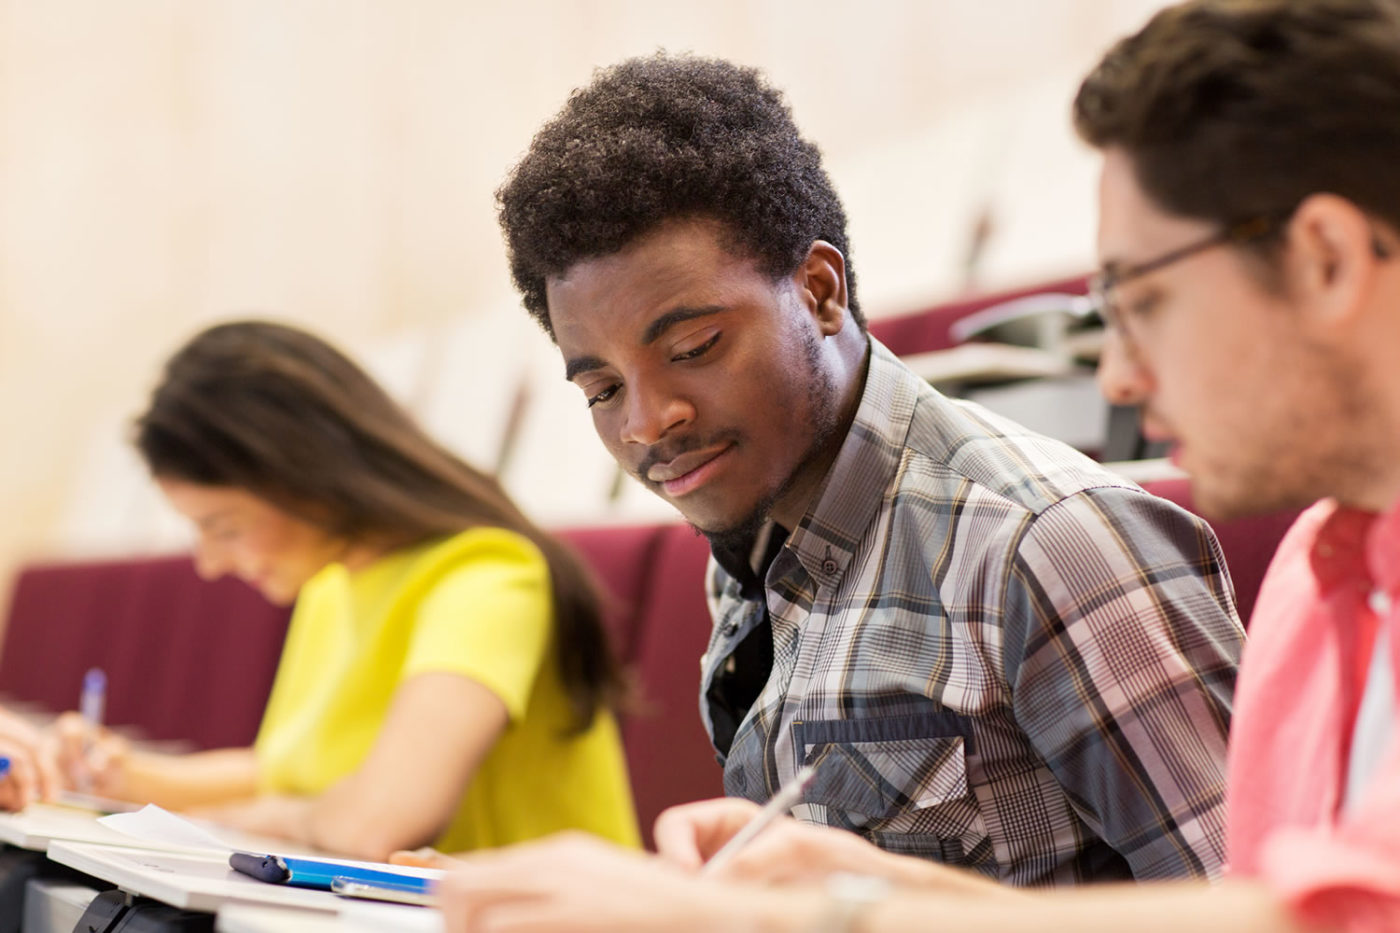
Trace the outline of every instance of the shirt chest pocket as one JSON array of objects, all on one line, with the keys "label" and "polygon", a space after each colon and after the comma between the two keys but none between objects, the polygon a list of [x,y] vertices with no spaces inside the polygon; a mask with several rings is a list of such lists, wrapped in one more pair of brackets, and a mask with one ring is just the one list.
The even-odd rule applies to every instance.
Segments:
[{"label": "shirt chest pocket", "polygon": [[981,811],[968,783],[966,759],[971,743],[961,734],[950,734],[946,717],[934,716],[932,722],[916,717],[885,720],[851,720],[799,723],[795,727],[805,763],[816,765],[816,774],[803,802],[826,807],[826,823],[855,831],[888,850],[978,868],[991,860],[991,849]]}]

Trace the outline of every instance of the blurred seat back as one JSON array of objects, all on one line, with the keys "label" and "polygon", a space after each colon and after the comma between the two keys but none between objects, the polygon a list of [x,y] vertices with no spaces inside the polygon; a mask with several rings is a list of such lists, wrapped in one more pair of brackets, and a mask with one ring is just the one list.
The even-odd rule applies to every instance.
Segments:
[{"label": "blurred seat back", "polygon": [[289,609],[273,606],[243,582],[228,578],[211,583],[199,579],[188,556],[99,562],[35,565],[22,570],[16,582],[0,655],[0,693],[56,711],[76,708],[85,670],[96,665],[106,670],[108,685],[106,720],[113,725],[136,725],[145,737],[156,740],[184,740],[200,748],[248,745],[256,734],[286,632]]},{"label": "blurred seat back", "polygon": [[683,524],[673,523],[652,526],[578,529],[561,533],[592,565],[612,597],[610,624],[623,659],[629,666],[637,686],[636,706],[621,717],[621,726],[640,824],[647,844],[651,846],[651,827],[660,812],[671,805],[723,794],[722,772],[700,720],[698,701],[700,658],[707,646],[711,626],[704,590],[704,573],[709,554],[708,542]]},{"label": "blurred seat back", "polygon": [[972,297],[963,300],[944,303],[922,311],[870,320],[869,332],[899,357],[949,348],[957,344],[949,330],[956,322],[970,315],[995,305],[1036,294],[1051,293],[1083,294],[1087,288],[1087,280],[1082,276],[1043,283],[1034,287]]}]

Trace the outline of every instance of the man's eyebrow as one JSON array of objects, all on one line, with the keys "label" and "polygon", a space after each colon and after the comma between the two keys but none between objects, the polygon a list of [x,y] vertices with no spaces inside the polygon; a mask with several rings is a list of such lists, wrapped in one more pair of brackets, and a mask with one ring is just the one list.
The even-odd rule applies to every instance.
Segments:
[{"label": "man's eyebrow", "polygon": [[607,364],[602,358],[591,356],[585,356],[566,360],[566,366],[565,377],[566,381],[571,381],[581,373],[604,368]]},{"label": "man's eyebrow", "polygon": [[[681,307],[673,309],[659,316],[649,324],[642,335],[641,344],[646,345],[653,343],[672,327],[685,321],[719,313],[727,309],[719,304],[694,307]],[[565,381],[571,381],[581,373],[606,367],[607,362],[596,356],[585,356],[566,360]]]},{"label": "man's eyebrow", "polygon": [[722,312],[725,308],[719,305],[710,305],[695,307],[680,307],[667,312],[654,320],[648,325],[642,336],[642,345],[648,345],[656,341],[671,327],[685,321]]}]

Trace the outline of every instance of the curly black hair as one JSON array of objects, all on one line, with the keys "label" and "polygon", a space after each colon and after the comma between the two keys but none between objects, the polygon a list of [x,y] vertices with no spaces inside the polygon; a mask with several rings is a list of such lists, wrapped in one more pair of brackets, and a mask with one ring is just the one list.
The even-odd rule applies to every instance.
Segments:
[{"label": "curly black hair", "polygon": [[496,195],[513,277],[527,309],[553,338],[546,297],[546,278],[561,275],[581,261],[614,254],[669,219],[704,216],[721,222],[734,239],[731,249],[755,258],[762,270],[776,277],[790,274],[803,262],[814,240],[827,240],[846,257],[848,304],[860,329],[866,326],[857,304],[844,209],[822,165],[819,148],[801,137],[782,96],[758,71],[721,60],[656,53],[598,71],[588,86],[573,93],[562,111],[536,134],[530,147]]}]

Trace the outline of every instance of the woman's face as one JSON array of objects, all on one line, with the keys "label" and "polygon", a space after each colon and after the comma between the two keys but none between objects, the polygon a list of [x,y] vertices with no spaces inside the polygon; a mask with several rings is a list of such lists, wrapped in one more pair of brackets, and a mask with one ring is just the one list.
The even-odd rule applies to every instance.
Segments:
[{"label": "woman's face", "polygon": [[269,601],[281,605],[292,604],[302,586],[329,563],[344,558],[349,549],[346,541],[277,508],[247,491],[231,487],[203,485],[170,478],[157,478],[156,483],[172,506],[194,524],[197,534],[194,559],[200,576],[209,580],[231,573],[259,590]]}]

